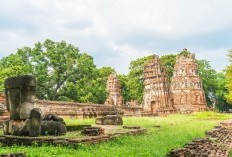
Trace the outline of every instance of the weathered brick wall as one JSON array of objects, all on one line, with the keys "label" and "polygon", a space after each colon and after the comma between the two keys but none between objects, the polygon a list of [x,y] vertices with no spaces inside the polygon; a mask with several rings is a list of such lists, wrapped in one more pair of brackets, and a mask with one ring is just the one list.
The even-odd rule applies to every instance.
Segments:
[{"label": "weathered brick wall", "polygon": [[0,116],[4,116],[7,115],[7,112],[5,104],[5,98],[4,94],[1,94],[0,92]]},{"label": "weathered brick wall", "polygon": [[205,157],[225,157],[229,156],[229,151],[231,150],[232,146],[232,120],[228,120],[221,123],[221,125],[217,126],[212,130],[206,132],[207,137],[203,138],[194,139],[191,143],[187,143],[184,148],[176,149],[173,150],[166,156],[171,157],[190,157],[194,156]]},{"label": "weathered brick wall", "polygon": [[0,93],[0,103],[4,103],[5,101],[5,97],[3,93]]},{"label": "weathered brick wall", "polygon": [[8,119],[9,115],[9,114],[6,108],[5,103],[5,95],[1,93],[0,94],[0,127],[2,123],[7,119]]},{"label": "weathered brick wall", "polygon": [[[140,107],[115,106],[111,105],[95,104],[80,103],[74,102],[64,102],[52,101],[36,100],[35,105],[36,108],[40,108],[44,114],[50,114],[48,113],[54,114],[59,116],[63,116],[81,118],[89,118],[106,115],[112,114],[113,115],[117,114],[127,116],[141,116],[141,113],[143,109]],[[0,123],[6,119],[9,115],[4,104],[5,104],[5,96],[2,94],[0,94]]]},{"label": "weathered brick wall", "polygon": [[35,103],[35,107],[39,108],[43,111],[44,115],[49,113],[61,116],[75,117],[78,118],[89,118],[106,115],[113,114],[118,114],[128,116],[141,116],[142,108],[138,107],[118,107],[110,105],[94,104],[81,103],[73,102],[63,102],[51,101],[37,100]]}]

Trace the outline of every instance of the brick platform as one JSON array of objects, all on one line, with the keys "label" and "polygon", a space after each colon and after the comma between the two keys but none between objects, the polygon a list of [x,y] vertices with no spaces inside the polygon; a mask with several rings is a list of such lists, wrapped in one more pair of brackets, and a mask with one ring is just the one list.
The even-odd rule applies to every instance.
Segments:
[{"label": "brick platform", "polygon": [[141,113],[143,109],[141,107],[137,107],[117,106],[110,105],[96,104],[80,103],[74,102],[65,102],[51,101],[37,100],[35,103],[35,107],[40,108],[44,114],[54,114],[60,116],[64,116],[76,118],[93,118],[98,116],[113,115],[136,116],[141,116]]},{"label": "brick platform", "polygon": [[113,131],[109,129],[109,126],[106,126],[105,128],[102,126],[106,131],[104,132],[106,133],[105,135],[95,136],[77,137],[79,138],[69,137],[48,137],[44,136],[38,137],[30,137],[16,136],[6,135],[0,136],[0,143],[2,143],[4,145],[11,146],[16,144],[19,145],[23,145],[30,146],[34,144],[35,143],[39,145],[45,144],[60,145],[65,145],[63,146],[69,145],[88,144],[96,144],[102,142],[108,141],[116,138],[123,135],[137,135],[145,133],[148,130],[144,129],[140,128],[141,129],[128,129],[130,130],[124,129],[124,131],[118,131],[115,133],[108,133]]},{"label": "brick platform", "polygon": [[214,130],[208,131],[206,133],[207,137],[205,138],[201,138],[195,139],[190,143],[186,144],[184,148],[172,150],[167,156],[172,157],[193,157],[197,156],[202,157],[225,157],[229,156],[229,152],[232,148],[232,120],[228,120],[230,121],[225,121],[220,124],[219,126],[215,126]]}]

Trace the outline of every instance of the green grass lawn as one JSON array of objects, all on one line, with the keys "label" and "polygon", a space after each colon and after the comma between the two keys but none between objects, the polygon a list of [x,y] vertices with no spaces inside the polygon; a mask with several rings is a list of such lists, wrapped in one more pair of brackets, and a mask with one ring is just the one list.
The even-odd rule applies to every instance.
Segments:
[{"label": "green grass lawn", "polygon": [[[52,156],[57,157],[70,157],[74,156],[81,157],[128,157],[162,157],[166,155],[172,148],[182,147],[185,143],[190,142],[193,138],[200,137],[204,137],[204,132],[211,129],[222,120],[232,118],[232,114],[222,114],[210,112],[205,112],[201,113],[197,113],[188,115],[170,115],[166,117],[127,117],[123,118],[124,122],[124,125],[138,125],[148,129],[148,131],[146,134],[137,136],[123,136],[109,142],[96,145],[86,146],[88,145],[80,145],[75,148],[74,147],[48,146],[45,145],[40,147],[35,146],[27,147],[22,146],[4,147],[0,147],[0,154],[4,153],[15,152],[26,152],[28,156],[37,157],[35,156],[47,157]],[[65,119],[67,125],[94,124],[95,120],[93,119],[83,119],[85,120],[77,119]],[[153,127],[156,125],[160,125],[160,127]]]}]

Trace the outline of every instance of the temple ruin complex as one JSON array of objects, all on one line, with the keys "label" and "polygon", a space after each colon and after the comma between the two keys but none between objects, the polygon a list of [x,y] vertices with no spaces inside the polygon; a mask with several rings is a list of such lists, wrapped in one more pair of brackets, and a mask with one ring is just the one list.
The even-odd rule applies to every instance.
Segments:
[{"label": "temple ruin complex", "polygon": [[152,59],[144,66],[144,71],[143,75],[144,79],[144,107],[143,105],[144,111],[153,113],[164,112],[172,112],[173,110],[173,105],[171,101],[169,87],[168,76],[164,68],[161,64],[161,62],[158,56],[154,55]]},{"label": "temple ruin complex", "polygon": [[144,111],[147,111],[151,113],[163,113],[172,112],[174,108],[178,112],[183,113],[197,111],[204,111],[207,107],[204,90],[203,89],[202,82],[199,75],[198,70],[197,61],[196,63],[195,55],[188,52],[187,49],[184,49],[181,54],[177,55],[176,62],[173,73],[173,76],[171,80],[171,85],[169,85],[168,77],[166,71],[162,66],[158,56],[154,55],[152,59],[144,66],[144,103],[143,105]]},{"label": "temple ruin complex", "polygon": [[174,66],[173,76],[171,82],[171,92],[172,94],[174,107],[179,110],[184,112],[189,110],[192,111],[199,111],[203,110],[207,107],[206,103],[205,94],[203,88],[202,82],[199,75],[197,62],[196,61],[195,55],[188,52],[187,53],[187,49],[184,49],[185,53],[181,55],[177,55],[175,67]]},{"label": "temple ruin complex", "polygon": [[[104,105],[100,104],[63,102],[48,101],[40,100],[35,100],[34,107],[40,108],[45,114],[53,114],[61,116],[66,116],[82,118],[89,118],[111,114],[116,114],[130,116],[139,116],[148,114],[173,113],[173,112],[180,113],[186,113],[196,111],[201,111],[206,110],[207,106],[204,92],[202,82],[199,75],[198,68],[195,55],[190,53],[185,48],[176,58],[176,63],[173,72],[173,77],[169,81],[168,75],[159,58],[156,54],[150,59],[144,67],[143,77],[144,81],[144,97],[142,106],[139,106],[137,102],[134,100],[127,102],[123,105],[122,90],[120,81],[117,77],[116,73],[111,74],[108,78],[107,83],[107,87],[108,97]],[[4,94],[0,94],[0,125],[9,115],[6,109],[6,102]],[[6,91],[12,90],[12,91],[17,92],[19,91],[6,87]],[[15,114],[10,114],[19,118],[15,109]],[[9,98],[14,97],[14,95],[10,95],[6,93]],[[10,107],[13,109],[17,107]]]},{"label": "temple ruin complex", "polygon": [[106,104],[117,106],[122,106],[123,104],[123,100],[121,94],[121,84],[118,78],[117,77],[116,73],[112,73],[108,78],[107,83],[107,88],[106,88],[108,93],[108,97],[105,103]]}]

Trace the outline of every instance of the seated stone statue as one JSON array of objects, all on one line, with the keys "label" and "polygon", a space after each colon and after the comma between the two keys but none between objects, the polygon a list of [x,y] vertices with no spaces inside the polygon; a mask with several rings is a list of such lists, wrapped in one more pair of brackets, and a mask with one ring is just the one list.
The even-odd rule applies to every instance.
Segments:
[{"label": "seated stone statue", "polygon": [[[19,123],[15,122],[17,123],[12,124],[12,127],[11,132],[6,132],[4,129],[4,133],[18,136],[27,136],[36,137],[42,135],[65,135],[67,132],[66,126],[62,118],[59,117],[51,114],[43,116],[46,118],[44,120],[42,114],[41,109],[35,108],[31,110],[31,112],[30,117],[24,121],[22,121]],[[7,121],[6,120],[5,125],[7,125]],[[8,124],[9,126],[9,121]]]},{"label": "seated stone statue", "polygon": [[36,82],[33,76],[27,75],[17,77],[13,77],[6,79],[5,84],[5,88],[6,102],[7,108],[10,113],[10,120],[4,121],[4,134],[9,135],[26,136],[30,136],[34,137],[42,135],[64,135],[67,131],[66,126],[62,118],[51,114],[43,116],[42,111],[38,108],[34,108],[34,103],[36,92],[35,94],[36,88]]},{"label": "seated stone statue", "polygon": [[65,123],[63,119],[55,115],[51,114],[48,114],[44,116],[41,126],[41,135],[65,135],[67,131]]}]

